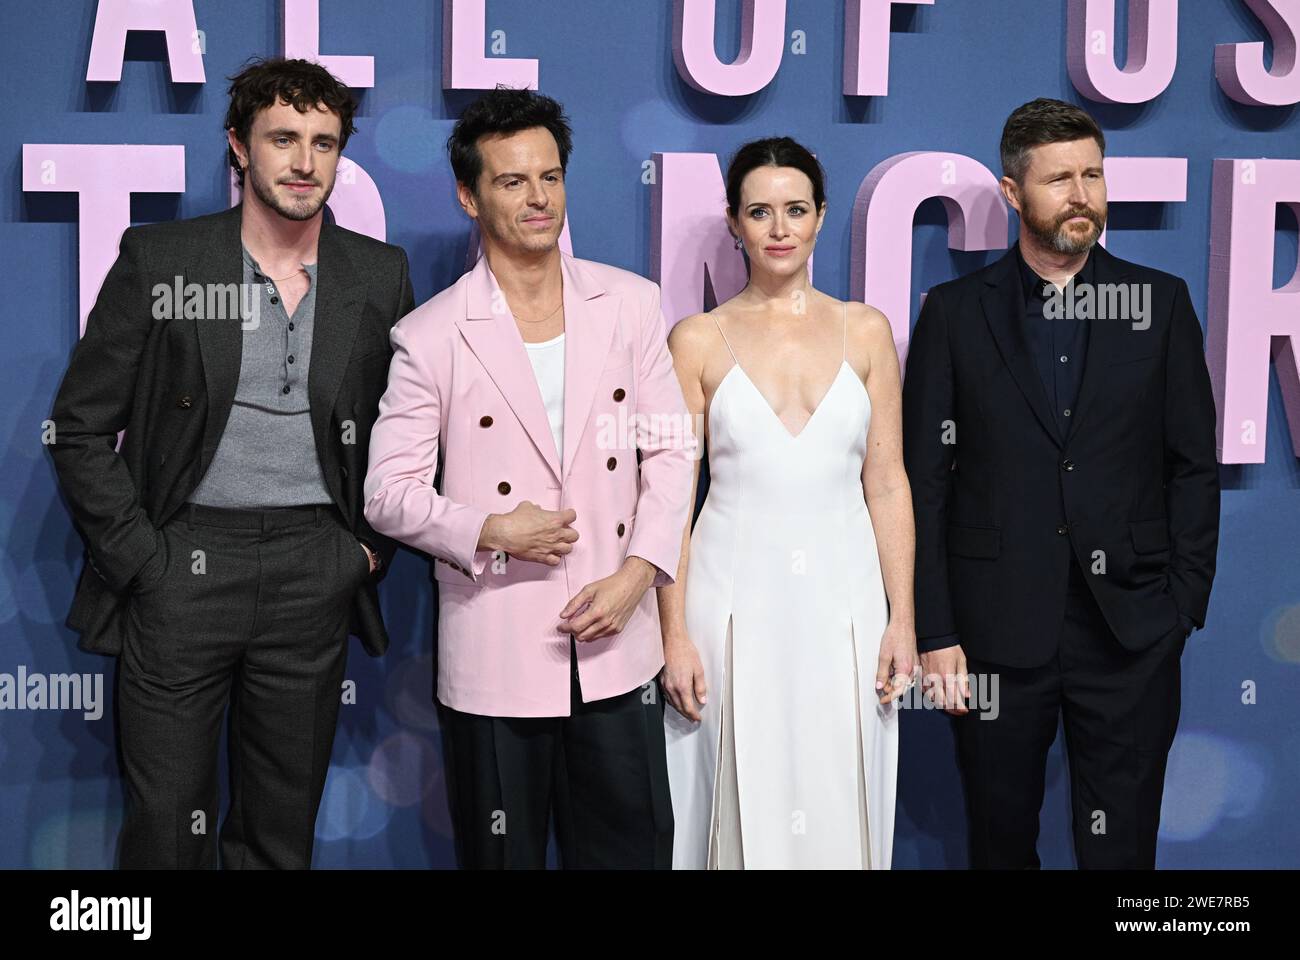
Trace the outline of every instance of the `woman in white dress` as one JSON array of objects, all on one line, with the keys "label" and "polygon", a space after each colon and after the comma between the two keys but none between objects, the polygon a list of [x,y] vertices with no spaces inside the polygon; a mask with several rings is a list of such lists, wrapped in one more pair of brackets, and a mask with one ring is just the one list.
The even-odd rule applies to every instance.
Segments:
[{"label": "woman in white dress", "polygon": [[913,620],[914,531],[910,491],[902,462],[900,370],[890,325],[879,311],[860,303],[843,303],[812,288],[806,267],[825,213],[823,173],[815,157],[789,137],[747,143],[732,160],[727,175],[728,224],[749,259],[750,279],[744,290],[712,311],[683,319],[668,339],[688,406],[704,426],[711,486],[693,531],[686,534],[676,583],[658,593],[664,635],[667,755],[675,824],[674,868],[888,868],[891,862],[898,741],[897,699],[912,682],[917,657]]}]

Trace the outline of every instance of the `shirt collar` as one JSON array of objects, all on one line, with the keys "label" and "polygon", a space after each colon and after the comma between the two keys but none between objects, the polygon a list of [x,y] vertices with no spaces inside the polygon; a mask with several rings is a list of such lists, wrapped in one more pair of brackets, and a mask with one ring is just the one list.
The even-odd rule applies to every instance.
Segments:
[{"label": "shirt collar", "polygon": [[[1033,303],[1034,299],[1045,300],[1053,294],[1054,286],[1039,276],[1025,261],[1018,241],[1015,248],[1023,295],[1027,306]],[[1094,275],[1094,252],[1090,250],[1087,259],[1077,274],[1072,278],[1071,283],[1084,282],[1091,283]]]},{"label": "shirt collar", "polygon": [[[270,279],[262,270],[247,248],[241,242],[241,250],[243,261],[255,278]],[[303,262],[301,266],[303,270],[307,272],[310,278],[314,281],[317,271],[318,263],[308,264]]]}]

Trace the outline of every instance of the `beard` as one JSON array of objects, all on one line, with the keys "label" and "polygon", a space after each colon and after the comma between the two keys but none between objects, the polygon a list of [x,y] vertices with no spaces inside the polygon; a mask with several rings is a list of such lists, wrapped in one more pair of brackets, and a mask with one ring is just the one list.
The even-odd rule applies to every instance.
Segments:
[{"label": "beard", "polygon": [[[1026,203],[1023,208],[1021,218],[1023,227],[1044,245],[1061,254],[1074,255],[1085,253],[1095,245],[1105,227],[1106,213],[1104,209],[1100,212],[1089,207],[1073,208],[1054,217],[1043,218],[1036,216],[1035,210]],[[1080,234],[1065,226],[1067,221],[1080,216],[1087,218],[1095,229],[1090,229],[1084,234]]]},{"label": "beard", "polygon": [[[262,203],[286,219],[297,221],[309,220],[319,212],[332,192],[333,182],[316,197],[306,197],[298,199],[282,200],[277,196],[272,183],[261,174],[250,158],[247,174],[254,193]],[[319,179],[313,178],[313,182],[319,183]]]}]

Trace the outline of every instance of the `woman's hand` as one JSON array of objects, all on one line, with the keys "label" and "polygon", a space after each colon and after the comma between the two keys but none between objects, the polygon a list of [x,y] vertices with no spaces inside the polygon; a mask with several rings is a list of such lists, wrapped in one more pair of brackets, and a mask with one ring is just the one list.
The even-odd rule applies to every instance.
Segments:
[{"label": "woman's hand", "polygon": [[914,684],[920,668],[914,628],[902,626],[891,620],[882,636],[875,687],[881,705],[901,697]]},{"label": "woman's hand", "polygon": [[701,720],[700,707],[706,704],[707,687],[702,664],[695,645],[686,636],[664,642],[665,664],[659,677],[666,697],[671,705],[683,716],[697,723]]}]

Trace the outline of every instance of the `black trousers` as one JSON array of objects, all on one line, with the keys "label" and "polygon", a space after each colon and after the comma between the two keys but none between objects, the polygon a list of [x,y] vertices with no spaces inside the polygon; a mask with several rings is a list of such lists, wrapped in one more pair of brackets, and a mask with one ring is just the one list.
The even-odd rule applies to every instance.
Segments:
[{"label": "black trousers", "polygon": [[369,569],[366,556],[333,505],[250,511],[186,506],[162,528],[166,557],[161,570],[132,595],[118,677],[120,743],[128,799],[119,855],[122,868],[205,868],[217,864],[218,750],[221,725],[229,705],[230,806],[220,832],[220,861],[224,868],[308,868],[311,861],[315,821],[331,755],[345,669],[350,601]]},{"label": "black trousers", "polygon": [[1073,840],[1079,868],[1153,869],[1167,757],[1174,738],[1180,711],[1180,660],[1186,638],[1181,626],[1140,654],[1122,649],[1104,620],[1076,562],[1071,567],[1064,620],[1056,657],[1040,668],[1018,669],[967,658],[970,673],[998,675],[997,719],[984,719],[975,711],[956,719],[958,751],[965,783],[970,824],[971,866],[978,868],[1039,868],[1036,847],[1047,757],[1062,717],[1070,774]]},{"label": "black trousers", "polygon": [[443,707],[449,791],[460,866],[466,869],[544,868],[552,807],[562,867],[671,869],[673,820],[667,773],[662,694],[656,681],[604,700],[582,703],[572,638],[571,715],[567,717],[519,718],[472,715]]}]

